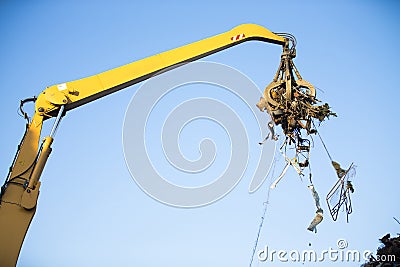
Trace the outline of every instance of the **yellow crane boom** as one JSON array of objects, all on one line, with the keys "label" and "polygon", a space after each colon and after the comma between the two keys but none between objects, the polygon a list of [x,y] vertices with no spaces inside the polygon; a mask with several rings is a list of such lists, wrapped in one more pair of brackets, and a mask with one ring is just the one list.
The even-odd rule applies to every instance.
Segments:
[{"label": "yellow crane boom", "polygon": [[[28,228],[36,210],[40,184],[39,179],[50,154],[53,135],[62,116],[70,110],[147,79],[161,72],[177,67],[182,64],[196,60],[247,41],[256,40],[285,46],[287,40],[258,25],[252,24],[242,24],[227,32],[180,47],[92,76],[78,80],[50,86],[40,93],[36,101],[34,114],[31,120],[27,123],[25,132],[5,182],[1,188],[0,199],[0,266],[15,266],[17,261],[20,250]],[[50,117],[57,117],[52,133],[44,139],[39,147],[39,140],[43,122]]]}]

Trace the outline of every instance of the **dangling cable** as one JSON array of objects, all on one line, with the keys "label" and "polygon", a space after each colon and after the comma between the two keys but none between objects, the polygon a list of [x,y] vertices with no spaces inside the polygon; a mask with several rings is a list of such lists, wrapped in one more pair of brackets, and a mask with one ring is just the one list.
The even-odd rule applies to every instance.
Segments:
[{"label": "dangling cable", "polygon": [[274,33],[277,35],[287,39],[292,43],[292,47],[290,49],[292,53],[295,53],[295,48],[297,44],[297,40],[296,40],[295,36],[289,33],[281,33],[277,32],[279,33]]},{"label": "dangling cable", "polygon": [[[271,188],[269,185],[268,188],[266,200],[263,204],[264,205],[263,212],[261,217],[261,221],[258,230],[257,235],[251,257],[249,267],[251,267],[253,262],[254,256],[257,248],[260,235],[261,231],[265,218],[268,207],[270,194]],[[275,158],[273,163],[271,175],[267,175],[273,177],[274,175],[276,163],[278,160],[278,158]]]},{"label": "dangling cable", "polygon": [[[325,144],[325,143],[322,138],[318,130],[317,133],[319,137],[319,140],[320,138],[322,144],[323,144],[325,150],[328,156],[332,163],[333,160]],[[316,128],[314,123],[312,120],[312,123],[314,127],[315,128]]]},{"label": "dangling cable", "polygon": [[19,111],[18,114],[23,117],[23,118],[27,120],[27,122],[28,124],[30,119],[29,117],[27,113],[27,112],[24,111],[23,108],[24,105],[29,102],[35,102],[37,98],[35,97],[37,96],[35,96],[31,98],[27,98],[25,99],[20,101]]}]

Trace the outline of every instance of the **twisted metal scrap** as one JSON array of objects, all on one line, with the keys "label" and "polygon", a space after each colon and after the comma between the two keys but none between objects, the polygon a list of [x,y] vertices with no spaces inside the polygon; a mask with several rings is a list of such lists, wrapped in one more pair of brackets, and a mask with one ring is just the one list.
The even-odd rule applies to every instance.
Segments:
[{"label": "twisted metal scrap", "polygon": [[323,220],[323,211],[320,205],[318,193],[316,191],[314,186],[313,185],[309,185],[308,187],[311,191],[317,208],[316,214],[314,218],[307,229],[310,231],[315,232],[317,232],[316,226]]},{"label": "twisted metal scrap", "polygon": [[316,91],[313,85],[307,81],[303,79],[294,64],[293,59],[296,55],[295,50],[289,47],[289,42],[286,43],[282,54],[280,64],[276,74],[272,82],[268,85],[264,91],[264,97],[261,97],[257,105],[260,111],[267,111],[271,116],[276,125],[281,125],[285,135],[291,135],[304,129],[310,134],[316,133],[316,129],[311,129],[312,125],[312,119],[317,119],[321,122],[332,116],[336,116],[336,114],[330,110],[329,104],[325,103],[321,105],[315,105],[320,101],[316,99]]},{"label": "twisted metal scrap", "polygon": [[352,183],[348,178],[354,178],[355,174],[355,167],[353,162],[347,170],[342,169],[339,163],[332,161],[332,164],[335,169],[337,174],[338,180],[329,192],[326,198],[329,210],[333,220],[336,221],[341,207],[344,206],[346,213],[347,221],[348,223],[348,216],[353,212],[352,207],[350,193],[354,193],[354,188]]},{"label": "twisted metal scrap", "polygon": [[[310,140],[302,137],[302,133],[309,135],[318,133],[315,128],[314,119],[317,119],[320,123],[331,116],[338,116],[330,110],[330,106],[327,103],[316,105],[321,102],[316,98],[316,91],[313,85],[302,78],[299,72],[293,63],[293,59],[296,55],[295,46],[295,41],[288,38],[285,44],[278,69],[272,82],[265,88],[263,96],[257,104],[261,112],[266,111],[271,117],[274,124],[281,126],[286,137],[285,141],[281,147],[281,152],[285,159],[286,163],[285,167],[280,175],[270,187],[275,188],[277,184],[283,177],[290,166],[294,167],[297,173],[302,177],[304,168],[308,167],[310,172],[310,183],[311,181],[311,170],[309,166]],[[312,183],[310,188],[317,207],[316,215],[307,230],[316,231],[316,227],[323,219],[323,211],[320,206],[319,197]],[[292,144],[294,145],[296,153],[293,160],[286,156],[286,148]],[[302,156],[303,162],[300,162],[299,156]],[[293,45],[289,48],[289,40]],[[261,144],[269,138],[267,137]]]}]

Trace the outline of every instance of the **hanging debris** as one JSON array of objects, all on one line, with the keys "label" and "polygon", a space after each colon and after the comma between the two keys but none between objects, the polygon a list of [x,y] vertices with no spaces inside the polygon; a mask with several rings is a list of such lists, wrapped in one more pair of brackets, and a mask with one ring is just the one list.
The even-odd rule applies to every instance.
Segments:
[{"label": "hanging debris", "polygon": [[316,214],[314,218],[307,229],[308,230],[316,233],[317,231],[316,227],[323,219],[323,210],[320,206],[320,200],[317,191],[316,191],[314,186],[312,184],[307,187],[311,190],[311,191],[314,199],[317,210],[316,209]]},{"label": "hanging debris", "polygon": [[355,174],[355,165],[352,163],[348,169],[346,170],[341,169],[339,164],[333,161],[332,160],[332,165],[334,166],[338,176],[338,180],[329,192],[326,198],[329,210],[333,220],[336,221],[341,207],[344,205],[346,213],[347,221],[348,223],[348,217],[352,212],[352,207],[351,202],[350,193],[354,193],[354,188],[352,183],[350,179],[354,178]]},{"label": "hanging debris", "polygon": [[279,137],[279,136],[275,134],[274,125],[273,121],[271,121],[267,124],[269,131],[269,132],[265,138],[262,142],[259,142],[260,145],[263,145],[270,137],[271,139],[272,140],[277,141]]},{"label": "hanging debris", "polygon": [[[266,88],[264,92],[264,97],[261,97],[257,105],[260,111],[266,111],[271,116],[272,120],[275,125],[280,125],[286,138],[280,149],[281,153],[285,159],[286,165],[280,175],[271,186],[273,189],[284,176],[291,165],[300,176],[304,176],[303,170],[310,167],[309,157],[310,153],[311,141],[307,138],[309,135],[317,133],[312,120],[317,119],[320,123],[331,116],[337,116],[330,109],[328,104],[317,105],[320,101],[316,99],[316,91],[313,85],[303,79],[293,63],[293,59],[296,55],[295,46],[296,42],[293,36],[289,35],[283,35],[288,38],[282,54],[278,70],[272,82]],[[288,150],[295,151],[293,155],[287,156]],[[267,137],[261,144],[265,142],[271,134],[275,136],[274,132],[270,132]],[[289,47],[290,42],[293,46]]]},{"label": "hanging debris", "polygon": [[319,133],[316,128],[314,121],[319,121],[318,125],[325,120],[332,116],[337,117],[336,113],[332,112],[328,103],[322,103],[316,97],[316,91],[313,85],[302,78],[293,61],[296,56],[296,52],[295,48],[296,42],[295,38],[289,34],[282,34],[286,39],[286,43],[284,47],[279,66],[273,81],[266,87],[263,95],[257,105],[261,112],[265,111],[271,116],[272,120],[268,125],[270,131],[265,139],[258,144],[263,145],[271,136],[271,140],[278,140],[278,136],[275,133],[273,126],[281,126],[285,139],[280,148],[280,151],[285,160],[286,164],[277,179],[270,186],[271,189],[276,187],[291,166],[296,172],[300,178],[304,176],[306,171],[310,174],[311,189],[317,208],[316,216],[307,229],[311,231],[316,231],[316,226],[323,220],[323,211],[320,206],[319,199],[311,180],[310,153],[312,142],[311,135],[318,134],[330,159],[339,179],[338,183],[331,190],[336,191],[342,184],[345,192],[338,202],[330,211],[337,215],[338,208],[344,203],[349,210],[348,214],[351,214],[351,204],[348,192],[355,192],[351,181],[344,180],[348,171],[342,169],[338,163],[332,160],[330,155]]},{"label": "hanging debris", "polygon": [[273,189],[274,189],[281,179],[283,178],[287,171],[290,166],[292,166],[298,174],[299,175],[303,176],[302,170],[298,162],[298,160],[296,157],[292,158],[292,159],[286,156],[286,153],[281,150],[281,152],[284,158],[285,158],[286,164],[284,168],[278,178],[271,184],[270,188]]},{"label": "hanging debris", "polygon": [[317,132],[312,127],[312,119],[318,119],[320,123],[331,116],[337,116],[330,108],[329,104],[325,103],[321,105],[315,105],[321,101],[316,99],[316,91],[313,85],[303,79],[293,63],[293,59],[296,55],[295,49],[294,45],[296,41],[292,41],[293,45],[289,49],[289,41],[285,46],[277,72],[273,80],[266,88],[264,92],[264,97],[261,97],[257,107],[262,111],[267,111],[271,116],[275,124],[281,126],[285,135],[295,138],[300,134],[301,130],[305,130],[309,135]]},{"label": "hanging debris", "polygon": [[346,171],[347,170],[342,169],[339,163],[338,163],[334,161],[331,162],[333,166],[336,171],[338,178],[340,179],[345,175]]}]

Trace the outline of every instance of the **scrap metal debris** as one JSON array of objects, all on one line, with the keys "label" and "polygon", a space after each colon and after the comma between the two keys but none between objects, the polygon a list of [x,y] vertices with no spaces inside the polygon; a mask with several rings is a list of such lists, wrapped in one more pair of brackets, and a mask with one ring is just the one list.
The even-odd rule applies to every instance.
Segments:
[{"label": "scrap metal debris", "polygon": [[291,159],[292,158],[287,157],[285,153],[282,152],[283,157],[285,158],[286,164],[284,168],[278,178],[271,184],[270,188],[273,189],[274,189],[281,179],[283,178],[287,171],[290,166],[292,166],[298,174],[299,175],[303,175],[301,168],[296,157]]},{"label": "scrap metal debris", "polygon": [[352,182],[348,178],[354,178],[355,174],[355,165],[352,163],[348,169],[346,170],[341,169],[339,163],[332,161],[332,164],[337,172],[338,180],[329,192],[326,198],[329,210],[333,220],[336,221],[341,207],[344,205],[348,223],[348,217],[352,212],[352,206],[351,202],[350,193],[354,193],[354,188]]},{"label": "scrap metal debris", "polygon": [[259,142],[260,145],[263,145],[270,137],[271,139],[272,140],[277,141],[279,137],[279,136],[275,134],[274,125],[273,121],[270,121],[267,125],[270,132],[268,134],[262,142]]},{"label": "scrap metal debris", "polygon": [[302,79],[292,60],[295,56],[295,51],[294,47],[290,48],[287,45],[284,49],[278,70],[272,82],[266,88],[264,92],[264,97],[261,97],[257,107],[262,111],[267,111],[271,116],[275,124],[281,126],[285,135],[295,138],[301,134],[301,130],[305,130],[309,134],[316,133],[316,129],[312,129],[312,120],[317,119],[321,122],[332,116],[336,116],[336,114],[330,110],[330,106],[326,103],[321,105],[315,105],[320,102],[316,97],[316,90],[312,84]]},{"label": "scrap metal debris", "polygon": [[[293,45],[289,47],[289,40],[284,48],[279,67],[273,80],[266,88],[264,92],[264,97],[261,97],[257,105],[260,111],[266,111],[271,117],[273,123],[269,123],[270,134],[259,144],[263,144],[271,134],[273,140],[278,139],[273,130],[270,126],[274,124],[281,127],[286,138],[280,149],[286,161],[286,165],[278,178],[270,187],[274,188],[287,172],[289,166],[292,166],[300,176],[303,176],[303,170],[309,166],[309,158],[311,143],[309,136],[317,133],[313,120],[323,121],[331,116],[336,116],[336,114],[330,110],[330,106],[326,103],[320,105],[316,105],[320,102],[316,97],[316,91],[313,85],[303,79],[293,63],[293,59],[296,55],[295,48],[295,39],[291,36],[287,36]],[[293,156],[287,156],[288,149],[296,151]]]},{"label": "scrap metal debris", "polygon": [[323,210],[320,205],[320,200],[317,191],[316,191],[314,186],[312,184],[307,187],[311,190],[311,191],[314,199],[317,210],[316,209],[316,214],[314,218],[307,229],[308,230],[316,233],[317,231],[316,227],[323,219]]},{"label": "scrap metal debris", "polygon": [[395,266],[399,266],[400,260],[400,234],[396,237],[391,237],[390,234],[387,234],[378,240],[382,243],[381,244],[376,251],[375,257],[372,253],[369,257],[369,261],[361,266],[363,267],[372,267]]},{"label": "scrap metal debris", "polygon": [[[285,160],[286,164],[277,179],[270,186],[271,189],[275,188],[285,175],[291,165],[301,179],[307,171],[310,176],[311,190],[317,206],[316,216],[308,228],[311,231],[316,231],[316,226],[323,220],[323,211],[320,206],[319,199],[311,180],[310,151],[313,144],[312,135],[318,134],[330,159],[339,179],[338,183],[331,189],[335,192],[337,184],[344,185],[344,192],[338,203],[334,208],[336,213],[344,202],[349,215],[351,212],[351,204],[348,192],[354,192],[353,184],[348,179],[344,180],[348,171],[341,168],[337,162],[333,161],[316,127],[316,120],[318,125],[332,116],[337,117],[336,113],[332,112],[328,103],[322,103],[316,97],[316,91],[314,86],[302,78],[293,61],[296,55],[295,45],[296,41],[292,35],[283,34],[287,41],[283,51],[278,69],[272,82],[265,88],[263,98],[262,96],[256,106],[262,111],[266,111],[273,120],[268,124],[269,132],[267,136],[263,141],[258,144],[262,145],[269,139],[277,141],[279,136],[275,134],[274,125],[281,127],[285,138],[283,143],[280,148],[280,151]],[[332,211],[331,206],[329,206],[332,215]]]},{"label": "scrap metal debris", "polygon": [[331,162],[333,166],[336,171],[338,178],[340,179],[345,175],[346,171],[347,170],[342,169],[339,163],[338,163],[334,161]]}]

